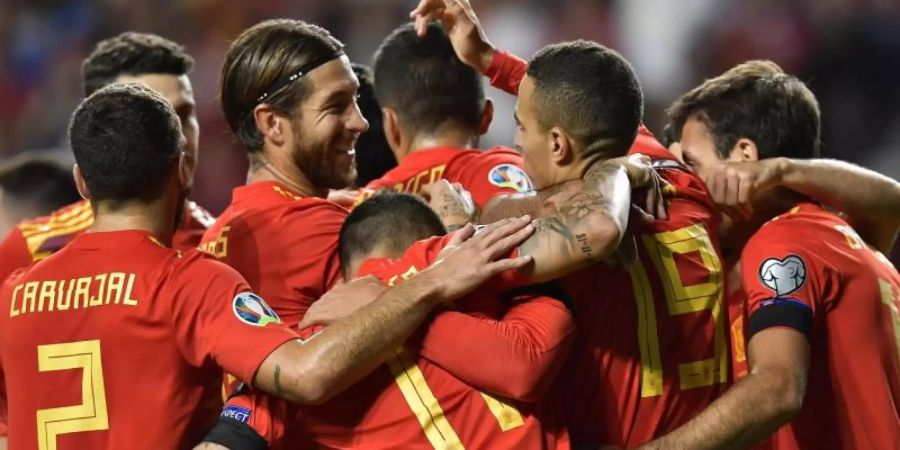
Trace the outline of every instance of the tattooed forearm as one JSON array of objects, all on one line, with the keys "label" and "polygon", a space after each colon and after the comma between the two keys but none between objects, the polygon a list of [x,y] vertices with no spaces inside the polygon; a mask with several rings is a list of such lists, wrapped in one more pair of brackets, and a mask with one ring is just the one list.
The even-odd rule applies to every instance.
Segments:
[{"label": "tattooed forearm", "polygon": [[282,396],[284,395],[280,380],[281,373],[281,369],[280,365],[276,365],[274,369],[274,385],[277,395]]}]

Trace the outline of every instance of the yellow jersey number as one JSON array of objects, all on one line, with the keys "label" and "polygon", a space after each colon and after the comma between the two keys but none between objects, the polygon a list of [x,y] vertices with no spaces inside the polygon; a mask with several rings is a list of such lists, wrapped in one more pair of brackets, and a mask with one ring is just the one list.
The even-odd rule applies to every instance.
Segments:
[{"label": "yellow jersey number", "polygon": [[[721,262],[703,225],[695,224],[677,230],[642,236],[642,243],[646,248],[656,270],[663,281],[664,290],[669,316],[675,316],[709,310],[715,325],[713,354],[711,358],[679,364],[679,383],[682,390],[727,383],[728,349],[725,335],[723,274]],[[641,397],[652,397],[663,395],[663,366],[660,353],[655,304],[646,269],[638,262],[628,268],[638,309],[638,335],[641,358]],[[675,255],[683,255],[698,252],[703,265],[709,272],[709,279],[701,283],[685,286],[675,261]]]},{"label": "yellow jersey number", "polygon": [[[435,449],[446,450],[461,450],[465,448],[446,417],[444,411],[428,385],[422,371],[402,346],[388,359],[387,364],[404,398],[419,422],[429,442]],[[491,413],[495,418],[501,431],[508,431],[524,425],[524,419],[516,408],[486,393],[480,393]],[[388,280],[388,286],[394,286],[400,279],[406,280],[418,272],[413,265],[407,271]]]},{"label": "yellow jersey number", "polygon": [[57,450],[57,436],[71,433],[106,430],[109,428],[106,398],[101,358],[100,340],[89,340],[76,342],[42,345],[38,345],[38,372],[82,369],[82,381],[81,385],[82,403],[78,405],[37,410],[37,422],[38,450]]}]

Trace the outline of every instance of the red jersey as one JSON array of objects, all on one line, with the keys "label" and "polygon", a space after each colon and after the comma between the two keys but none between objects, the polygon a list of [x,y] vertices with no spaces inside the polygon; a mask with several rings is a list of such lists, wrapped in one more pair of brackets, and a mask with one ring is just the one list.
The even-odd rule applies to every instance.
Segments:
[{"label": "red jersey", "polygon": [[[695,416],[726,390],[728,384],[729,352],[728,322],[724,300],[724,275],[716,234],[718,219],[706,188],[698,176],[682,166],[653,136],[645,127],[641,126],[630,152],[649,155],[660,174],[675,190],[668,206],[669,220],[635,226],[639,260],[625,271],[598,265],[564,278],[564,284],[573,295],[577,336],[565,373],[566,382],[556,386],[568,406],[568,423],[573,442],[597,443],[633,447],[673,430]],[[491,84],[515,95],[527,68],[524,61],[502,51],[496,51],[491,65],[485,75],[491,78]]]},{"label": "red jersey", "polygon": [[342,207],[323,199],[297,196],[281,183],[271,181],[255,183],[235,188],[231,203],[202,238],[201,249],[234,268],[265,298],[286,324],[293,327],[298,324],[311,304],[323,295],[340,278],[340,266],[337,251],[339,230],[348,212]]},{"label": "red jersey", "polygon": [[798,417],[773,436],[773,447],[779,449],[865,449],[900,449],[900,314],[900,278],[896,270],[884,256],[868,248],[852,228],[838,216],[810,203],[802,203],[788,213],[775,218],[759,229],[744,247],[741,257],[743,284],[749,320],[746,327],[747,340],[766,327],[787,326],[805,333],[809,339],[811,358],[803,407]]},{"label": "red jersey", "polygon": [[504,147],[496,147],[486,150],[441,147],[415,151],[403,159],[398,166],[387,172],[382,178],[372,181],[361,191],[356,203],[359,204],[379,190],[387,190],[417,194],[423,192],[425,186],[441,179],[460,184],[471,193],[474,203],[480,208],[492,198],[497,195],[531,191],[533,188],[530,180],[523,169],[523,161],[520,153],[512,149]]},{"label": "red jersey", "polygon": [[0,291],[0,363],[8,390],[10,448],[51,449],[188,449],[202,438],[222,404],[217,394],[223,368],[250,382],[261,363],[274,349],[297,336],[279,323],[275,315],[234,270],[193,250],[186,254],[162,246],[148,232],[136,231],[80,233],[63,250],[11,276]]},{"label": "red jersey", "polygon": [[[564,360],[573,332],[571,313],[558,300],[541,296],[516,297],[508,309],[497,295],[483,288],[457,303],[460,310],[440,313],[428,328],[425,338],[414,338],[391,357],[385,365],[343,393],[321,406],[303,409],[299,414],[289,406],[268,396],[253,394],[238,395],[228,400],[223,416],[246,423],[275,448],[296,448],[308,438],[323,448],[411,449],[452,448],[507,448],[536,449],[568,448],[568,437],[559,424],[554,425],[546,404],[517,402],[482,392],[454,376],[456,369],[495,385],[505,385],[504,389],[539,398]],[[434,238],[416,243],[399,260],[375,259],[362,264],[360,275],[374,274],[389,286],[401,282],[433,263],[448,238]]]},{"label": "red jersey", "polygon": [[[0,282],[17,269],[27,266],[32,262],[43,259],[59,250],[77,235],[87,230],[93,223],[94,217],[89,201],[83,200],[53,212],[50,215],[24,221],[12,230],[0,244]],[[188,250],[197,246],[203,233],[215,220],[209,213],[192,201],[186,201],[183,219],[173,237],[172,248],[179,250]]]}]

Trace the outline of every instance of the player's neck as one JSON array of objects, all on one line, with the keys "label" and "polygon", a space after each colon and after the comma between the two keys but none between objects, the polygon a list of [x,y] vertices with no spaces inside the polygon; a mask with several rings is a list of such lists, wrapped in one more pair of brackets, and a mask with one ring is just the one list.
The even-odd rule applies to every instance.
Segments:
[{"label": "player's neck", "polygon": [[170,245],[176,228],[176,219],[173,213],[181,210],[164,199],[151,202],[136,201],[114,205],[104,202],[98,202],[94,206],[94,212],[95,218],[90,230],[94,232],[107,232],[137,230],[145,231],[151,234],[166,245]]},{"label": "player's neck", "polygon": [[269,158],[260,153],[251,153],[249,157],[250,162],[247,180],[247,184],[270,181],[275,181],[284,185],[296,194],[305,197],[312,197],[327,198],[328,192],[327,188],[322,189],[314,186],[293,162],[277,158]]},{"label": "player's neck", "polygon": [[434,133],[422,133],[415,136],[410,140],[408,144],[400,147],[405,147],[405,151],[401,152],[395,152],[395,156],[399,163],[406,156],[419,151],[442,147],[459,148],[474,148],[478,146],[479,137],[470,131],[454,128],[446,128]]}]

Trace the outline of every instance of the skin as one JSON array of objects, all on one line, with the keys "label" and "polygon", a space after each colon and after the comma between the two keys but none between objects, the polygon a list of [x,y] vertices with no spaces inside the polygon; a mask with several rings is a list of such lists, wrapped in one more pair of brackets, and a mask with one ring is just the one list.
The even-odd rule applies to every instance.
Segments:
[{"label": "skin", "polygon": [[286,184],[302,196],[327,198],[329,189],[341,189],[352,185],[356,178],[355,155],[354,145],[359,136],[368,129],[368,123],[362,115],[356,102],[356,95],[359,84],[346,55],[323,64],[303,77],[309,94],[300,102],[297,112],[288,116],[282,115],[265,103],[256,106],[253,111],[257,126],[264,139],[263,148],[259,154],[252,154],[248,183],[276,180]]},{"label": "skin", "polygon": [[185,154],[185,161],[190,177],[187,184],[189,188],[192,184],[194,175],[199,159],[199,126],[196,114],[196,105],[191,82],[187,75],[161,74],[145,74],[137,76],[129,75],[121,75],[115,79],[114,83],[122,84],[131,83],[143,84],[161,94],[172,106],[179,118],[183,135],[185,139],[183,150]]}]

